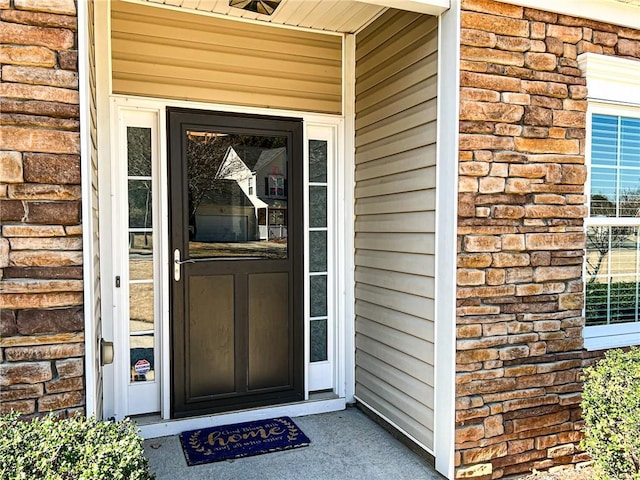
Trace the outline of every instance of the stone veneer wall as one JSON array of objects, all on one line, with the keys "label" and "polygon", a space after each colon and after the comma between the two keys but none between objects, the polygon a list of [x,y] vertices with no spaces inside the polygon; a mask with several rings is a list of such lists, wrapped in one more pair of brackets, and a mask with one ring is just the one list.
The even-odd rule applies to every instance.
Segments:
[{"label": "stone veneer wall", "polygon": [[559,468],[588,460],[577,446],[581,436],[581,385],[579,375],[584,361],[592,356],[583,350],[583,290],[582,267],[585,244],[583,220],[587,213],[585,192],[586,170],[584,160],[587,87],[575,60],[580,53],[590,52],[634,58],[640,57],[640,31],[486,0],[462,0],[459,176],[456,444],[457,477],[496,478],[536,469]]},{"label": "stone veneer wall", "polygon": [[73,0],[0,0],[0,62],[1,66],[0,101],[0,211],[1,232],[0,247],[0,413],[16,410],[28,415],[54,410],[63,416],[84,409],[82,253],[79,120],[77,63],[76,8]]}]

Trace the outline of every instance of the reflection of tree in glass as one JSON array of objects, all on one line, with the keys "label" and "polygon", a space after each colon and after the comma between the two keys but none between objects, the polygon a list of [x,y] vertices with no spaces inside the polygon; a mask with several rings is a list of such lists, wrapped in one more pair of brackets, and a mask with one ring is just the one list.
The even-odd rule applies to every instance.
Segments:
[{"label": "reflection of tree in glass", "polygon": [[231,177],[235,172],[230,170],[231,166],[225,166],[223,172],[220,168],[230,146],[255,147],[263,150],[287,146],[286,137],[282,136],[275,137],[271,136],[233,135],[196,132],[189,132],[187,146],[187,167],[190,217],[193,218],[197,209],[208,193],[221,191],[221,180]]},{"label": "reflection of tree in glass", "polygon": [[[138,127],[127,127],[127,153],[128,177],[151,177],[151,129]],[[150,228],[152,224],[151,211],[152,189],[151,181],[139,179],[131,179],[129,182],[129,226],[137,228]],[[147,243],[147,234],[145,231],[145,246]]]},{"label": "reflection of tree in glass", "polygon": [[147,128],[133,127],[128,127],[127,132],[128,176],[151,176],[151,129]]},{"label": "reflection of tree in glass", "polygon": [[208,192],[216,190],[216,175],[223,160],[226,152],[231,143],[229,136],[212,134],[193,133],[188,135],[187,150],[187,170],[189,201],[189,214],[191,219],[194,216],[197,209],[205,196]]},{"label": "reflection of tree in glass", "polygon": [[[623,247],[629,236],[634,233],[636,227],[628,226],[591,226],[588,231],[587,238],[587,251],[597,253],[591,256],[587,255],[586,260],[587,272],[589,276],[589,283],[595,282],[603,262],[609,251]],[[591,198],[591,217],[623,217],[640,218],[640,189],[626,191],[620,194],[618,206],[602,194],[593,194]]]},{"label": "reflection of tree in glass", "polygon": [[310,140],[309,145],[309,178],[311,182],[326,182],[327,141]]}]

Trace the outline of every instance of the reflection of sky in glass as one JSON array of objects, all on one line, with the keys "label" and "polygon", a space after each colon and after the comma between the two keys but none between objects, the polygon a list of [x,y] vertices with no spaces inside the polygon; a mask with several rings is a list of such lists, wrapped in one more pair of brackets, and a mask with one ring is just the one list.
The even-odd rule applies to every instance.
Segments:
[{"label": "reflection of sky in glass", "polygon": [[593,115],[592,124],[591,169],[591,216],[626,217],[635,217],[640,215],[640,119],[603,115]]},{"label": "reflection of sky in glass", "polygon": [[618,117],[603,115],[593,115],[592,124],[592,144],[591,159],[593,165],[606,165],[615,166],[617,163],[618,139]]},{"label": "reflection of sky in glass", "polygon": [[621,119],[621,160],[620,162],[622,166],[629,166],[640,167],[640,118],[628,118],[626,117]]}]

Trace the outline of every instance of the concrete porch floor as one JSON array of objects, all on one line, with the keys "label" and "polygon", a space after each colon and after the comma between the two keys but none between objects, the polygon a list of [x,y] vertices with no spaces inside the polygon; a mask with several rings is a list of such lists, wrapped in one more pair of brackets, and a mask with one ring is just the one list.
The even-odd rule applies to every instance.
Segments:
[{"label": "concrete porch floor", "polygon": [[344,411],[293,418],[295,422],[312,441],[309,447],[189,467],[186,463],[178,437],[174,436],[146,440],[144,445],[151,469],[156,475],[158,480],[225,480],[229,479],[256,480],[335,480],[339,479],[360,480],[405,480],[439,480],[443,479],[426,460],[413,452],[356,408],[349,408]]}]

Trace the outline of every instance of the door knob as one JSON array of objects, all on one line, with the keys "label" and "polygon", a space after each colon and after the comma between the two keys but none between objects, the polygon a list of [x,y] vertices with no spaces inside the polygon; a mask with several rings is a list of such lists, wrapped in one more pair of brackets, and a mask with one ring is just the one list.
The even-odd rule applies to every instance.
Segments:
[{"label": "door knob", "polygon": [[102,366],[114,363],[113,362],[114,356],[114,351],[113,342],[109,342],[101,338],[100,341],[100,352],[101,364]]}]

